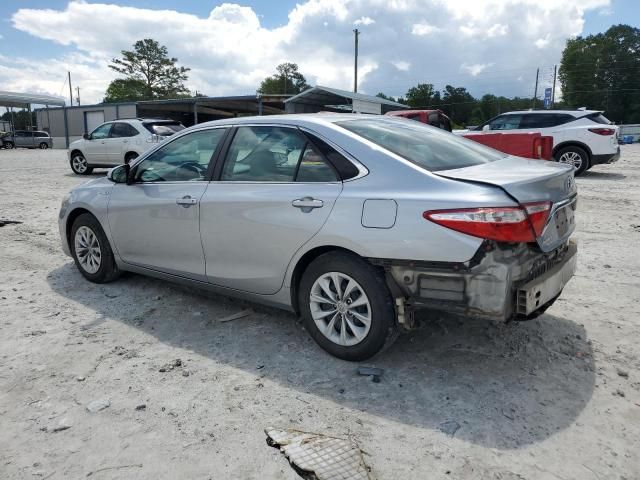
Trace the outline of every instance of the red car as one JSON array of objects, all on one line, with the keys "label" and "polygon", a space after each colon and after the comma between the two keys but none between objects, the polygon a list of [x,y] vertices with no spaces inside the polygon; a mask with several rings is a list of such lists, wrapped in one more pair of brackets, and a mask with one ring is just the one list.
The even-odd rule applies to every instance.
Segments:
[{"label": "red car", "polygon": [[403,110],[399,111],[391,111],[386,113],[387,116],[397,116],[417,121],[451,132],[452,130],[450,119],[440,110]]}]

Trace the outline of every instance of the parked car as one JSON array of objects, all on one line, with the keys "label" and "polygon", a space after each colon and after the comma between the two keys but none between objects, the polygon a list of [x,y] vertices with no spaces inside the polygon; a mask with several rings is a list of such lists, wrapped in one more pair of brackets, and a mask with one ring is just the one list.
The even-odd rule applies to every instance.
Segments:
[{"label": "parked car", "polygon": [[452,130],[451,122],[448,116],[444,114],[441,110],[403,110],[399,111],[391,111],[386,113],[385,115],[405,118],[417,121],[451,132]]},{"label": "parked car", "polygon": [[545,136],[553,136],[553,157],[556,161],[574,166],[577,176],[595,165],[616,162],[620,156],[620,149],[618,143],[618,127],[612,124],[600,111],[580,110],[539,110],[510,112],[499,115],[479,126],[475,130],[507,133],[538,132]]},{"label": "parked car", "polygon": [[43,149],[52,148],[53,144],[53,140],[47,132],[43,131],[37,131],[17,130],[14,132],[10,132],[4,135],[0,139],[2,142],[2,147],[9,149],[21,147],[24,148],[38,148]]},{"label": "parked car", "polygon": [[97,127],[89,134],[85,134],[83,139],[72,142],[69,147],[69,163],[73,172],[82,175],[90,174],[94,168],[113,167],[131,161],[158,143],[185,128],[181,123],[171,120],[135,118],[137,119],[120,119],[104,123]]},{"label": "parked car", "polygon": [[411,328],[415,308],[427,308],[500,321],[537,317],[556,300],[576,268],[576,245],[568,240],[573,231],[577,194],[571,166],[513,157],[423,124],[389,117],[346,114],[310,114],[229,119],[197,125],[178,134],[128,164],[112,169],[109,174],[73,189],[63,202],[58,216],[63,248],[87,280],[98,283],[113,281],[123,271],[138,272],[298,312],[311,335],[322,348],[339,358],[356,361],[370,357],[392,342],[400,328]]}]

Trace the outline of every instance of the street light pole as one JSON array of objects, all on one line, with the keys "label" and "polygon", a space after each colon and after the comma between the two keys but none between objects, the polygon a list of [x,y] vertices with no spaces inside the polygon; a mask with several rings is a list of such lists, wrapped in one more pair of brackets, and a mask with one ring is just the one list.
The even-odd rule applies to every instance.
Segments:
[{"label": "street light pole", "polygon": [[354,68],[354,93],[357,93],[358,81],[358,38],[360,33],[358,29],[353,29],[354,35],[355,45]]}]

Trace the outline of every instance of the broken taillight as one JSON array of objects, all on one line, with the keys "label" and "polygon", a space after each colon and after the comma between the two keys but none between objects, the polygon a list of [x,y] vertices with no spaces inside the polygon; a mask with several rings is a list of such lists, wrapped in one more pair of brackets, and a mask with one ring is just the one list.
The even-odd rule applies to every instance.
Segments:
[{"label": "broken taillight", "polygon": [[599,135],[608,136],[614,135],[615,131],[615,129],[609,128],[589,128],[588,130],[591,132]]},{"label": "broken taillight", "polygon": [[478,237],[503,242],[534,242],[542,232],[547,221],[551,207],[551,202],[537,202],[524,204],[519,207],[485,207],[465,209],[426,211],[422,214],[424,218],[442,226],[467,234]]}]

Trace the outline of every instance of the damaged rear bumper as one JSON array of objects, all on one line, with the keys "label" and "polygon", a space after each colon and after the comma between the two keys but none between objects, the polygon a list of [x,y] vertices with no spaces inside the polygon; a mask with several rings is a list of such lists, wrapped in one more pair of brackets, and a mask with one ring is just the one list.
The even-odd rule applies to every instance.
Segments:
[{"label": "damaged rear bumper", "polygon": [[394,296],[405,298],[412,307],[442,310],[452,313],[501,321],[533,318],[548,308],[558,296],[575,271],[577,258],[577,247],[575,243],[569,242],[550,252],[544,253],[534,247],[522,243],[516,246],[485,243],[470,262],[455,264],[430,264],[426,262],[401,262],[390,260],[373,260],[374,264],[382,265],[387,273],[387,281]]}]

